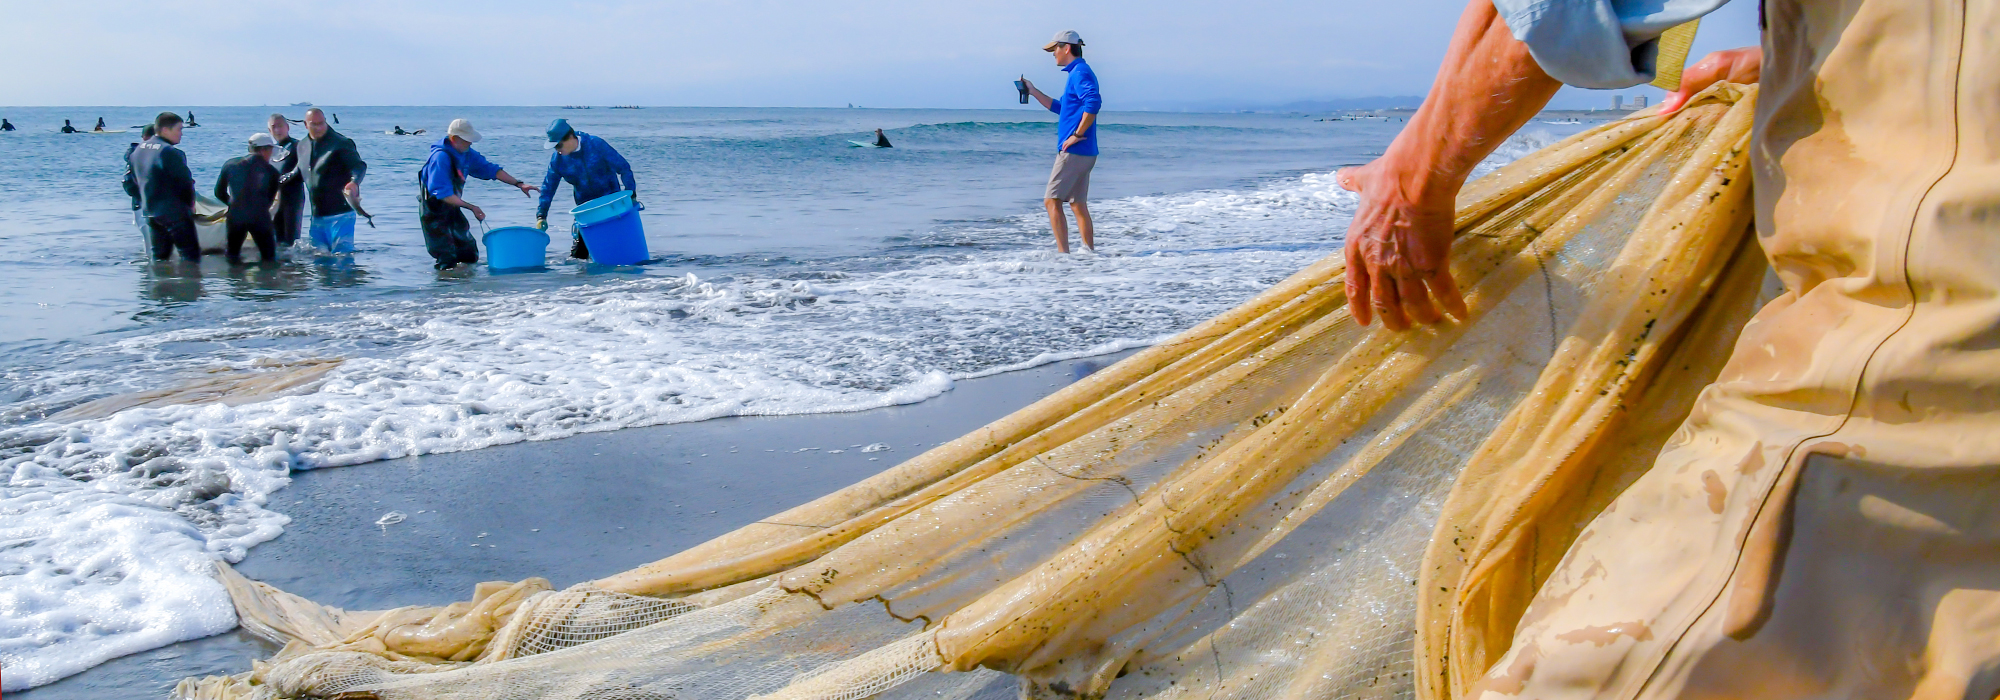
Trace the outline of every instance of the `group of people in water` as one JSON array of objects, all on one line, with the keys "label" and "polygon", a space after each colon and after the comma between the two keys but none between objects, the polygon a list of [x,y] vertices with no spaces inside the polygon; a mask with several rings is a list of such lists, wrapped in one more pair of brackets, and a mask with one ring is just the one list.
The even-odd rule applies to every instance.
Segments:
[{"label": "group of people in water", "polygon": [[[332,129],[327,112],[315,107],[304,114],[305,138],[293,138],[288,117],[272,113],[265,131],[247,137],[248,153],[225,163],[213,187],[214,198],[226,204],[227,254],[230,264],[243,264],[242,245],[249,240],[266,263],[278,262],[279,250],[296,244],[302,230],[315,253],[332,256],[353,255],[356,222],[372,218],[361,204],[361,188],[369,168],[353,140]],[[544,230],[557,185],[568,181],[578,204],[621,191],[636,191],[636,181],[628,162],[604,140],[577,130],[559,118],[547,128],[547,147],[554,151],[541,187],[517,179],[473,148],[483,138],[467,119],[453,120],[445,137],[434,143],[419,173],[419,217],[427,248],[439,271],[477,262],[478,250],[467,215],[484,222],[485,212],[462,198],[467,178],[495,180],[514,186],[529,196],[541,192],[536,225]],[[177,250],[183,260],[198,261],[202,255],[195,222],[196,183],[179,145],[191,121],[168,111],[159,115],[127,153],[125,188],[149,238],[153,260],[168,261]],[[572,257],[590,257],[580,235],[573,235]]]},{"label": "group of people in water", "polygon": [[[368,166],[353,140],[330,127],[337,119],[316,106],[304,113],[305,138],[292,138],[287,116],[270,114],[267,130],[247,137],[248,153],[225,163],[213,187],[214,198],[228,205],[226,251],[230,264],[241,264],[244,240],[254,243],[264,263],[278,262],[279,249],[294,245],[304,228],[311,248],[322,255],[353,255],[356,221],[371,218],[359,201]],[[444,137],[433,143],[419,174],[419,219],[427,250],[440,271],[478,262],[480,249],[471,234],[470,218],[485,221],[485,211],[463,198],[467,178],[495,180],[517,188],[526,196],[540,195],[535,225],[544,231],[557,186],[569,182],[577,204],[621,192],[633,192],[633,207],[642,209],[631,164],[602,138],[576,130],[564,119],[555,119],[545,131],[546,147],[553,151],[540,187],[518,179],[473,148],[483,137],[467,119],[452,120]],[[177,250],[184,260],[198,261],[202,255],[195,222],[196,184],[180,145],[186,127],[196,126],[192,116],[163,111],[127,153],[126,190],[148,236],[152,259],[166,262]],[[1075,31],[1064,31],[1043,47],[1069,75],[1064,95],[1051,98],[1024,80],[1022,88],[1058,116],[1058,150],[1044,198],[1059,252],[1069,252],[1063,202],[1076,214],[1084,249],[1094,250],[1093,228],[1086,204],[1089,176],[1097,156],[1095,119],[1101,105],[1095,75],[1081,59],[1083,41]],[[572,231],[571,257],[588,260],[590,252],[579,231]],[[887,136],[878,128],[875,145],[889,147]],[[392,135],[418,135],[397,125]]]}]

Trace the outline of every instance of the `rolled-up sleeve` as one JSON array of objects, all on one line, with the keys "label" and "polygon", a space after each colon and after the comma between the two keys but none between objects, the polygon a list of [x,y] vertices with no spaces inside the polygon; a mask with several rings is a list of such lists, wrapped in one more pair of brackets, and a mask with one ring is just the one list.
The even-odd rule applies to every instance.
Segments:
[{"label": "rolled-up sleeve", "polygon": [[1493,0],[1496,9],[1516,39],[1525,43],[1539,66],[1549,75],[1568,85],[1597,89],[1623,88],[1651,81],[1655,77],[1659,36],[1670,28],[1698,18],[1722,6],[1728,0]]}]

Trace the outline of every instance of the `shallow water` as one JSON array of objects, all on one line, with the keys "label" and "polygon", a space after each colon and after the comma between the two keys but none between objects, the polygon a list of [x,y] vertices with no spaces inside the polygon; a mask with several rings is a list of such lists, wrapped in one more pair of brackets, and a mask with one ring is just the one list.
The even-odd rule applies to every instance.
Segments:
[{"label": "shallow water", "polygon": [[[212,556],[232,560],[283,531],[290,519],[264,506],[292,471],[721,416],[845,411],[919,401],[949,389],[953,380],[1144,345],[1228,308],[1336,248],[1355,199],[1335,186],[1329,171],[1373,157],[1402,124],[1379,120],[1321,122],[1298,115],[1106,114],[1092,191],[1099,255],[1054,255],[1038,199],[1055,143],[1048,113],[1035,111],[693,109],[385,108],[331,108],[372,166],[363,197],[379,228],[360,227],[354,260],[233,269],[212,258],[197,268],[146,263],[119,181],[127,136],[54,134],[64,116],[89,125],[101,112],[115,126],[140,123],[149,110],[73,108],[7,110],[24,131],[0,135],[0,270],[11,287],[0,313],[0,535],[0,658],[7,690],[46,683],[112,657],[227,630],[235,624],[226,597],[205,571]],[[546,159],[539,133],[556,116],[607,139],[634,163],[653,260],[642,267],[609,269],[567,262],[559,235],[546,272],[433,272],[415,224],[414,173],[443,124],[461,115],[486,134],[480,150],[514,174],[538,182]],[[348,358],[316,392],[256,403],[132,409],[102,420],[56,423],[43,418],[94,398],[165,387],[213,369],[322,357]],[[203,190],[270,109],[194,108],[201,123],[183,143]],[[533,202],[496,183],[473,182],[465,198],[486,208],[492,225],[532,224]],[[880,126],[896,149],[848,147]],[[568,189],[559,193],[551,230],[567,230]],[[394,125],[432,130],[422,138],[384,135]],[[1545,131],[1513,147],[1513,154],[1549,138]]]}]

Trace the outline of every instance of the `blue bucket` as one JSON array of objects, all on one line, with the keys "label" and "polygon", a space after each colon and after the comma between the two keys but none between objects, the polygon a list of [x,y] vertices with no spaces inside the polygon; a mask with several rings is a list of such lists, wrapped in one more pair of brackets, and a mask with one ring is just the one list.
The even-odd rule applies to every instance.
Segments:
[{"label": "blue bucket", "polygon": [[574,207],[570,212],[578,225],[587,226],[611,220],[634,210],[631,191],[627,190],[600,197]]},{"label": "blue bucket", "polygon": [[638,211],[628,211],[624,214],[608,220],[579,226],[580,233],[588,249],[591,262],[606,265],[632,265],[644,262],[650,258],[646,240]]},{"label": "blue bucket", "polygon": [[546,252],[550,239],[546,233],[531,227],[513,226],[493,229],[485,233],[483,237],[489,269],[499,270],[543,267],[546,261]]}]

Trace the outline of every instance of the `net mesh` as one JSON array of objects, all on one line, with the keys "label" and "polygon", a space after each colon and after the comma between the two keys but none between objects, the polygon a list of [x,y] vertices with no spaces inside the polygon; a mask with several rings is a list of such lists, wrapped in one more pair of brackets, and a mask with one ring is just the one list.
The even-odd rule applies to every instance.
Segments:
[{"label": "net mesh", "polygon": [[560,592],[530,583],[484,584],[469,603],[372,613],[339,611],[241,580],[230,586],[248,628],[289,645],[242,675],[185,681],[180,698],[345,697],[402,698],[1161,698],[1448,697],[1484,658],[1496,658],[1547,563],[1575,531],[1641,470],[1733,343],[1766,274],[1749,235],[1744,151],[1752,92],[1724,83],[1672,116],[1644,114],[1584,132],[1474,181],[1460,196],[1452,265],[1472,312],[1460,322],[1402,333],[1358,327],[1346,311],[1341,262],[1322,260],[1240,307],[1092,375],[1014,414],[853,486],[641,568]]}]

